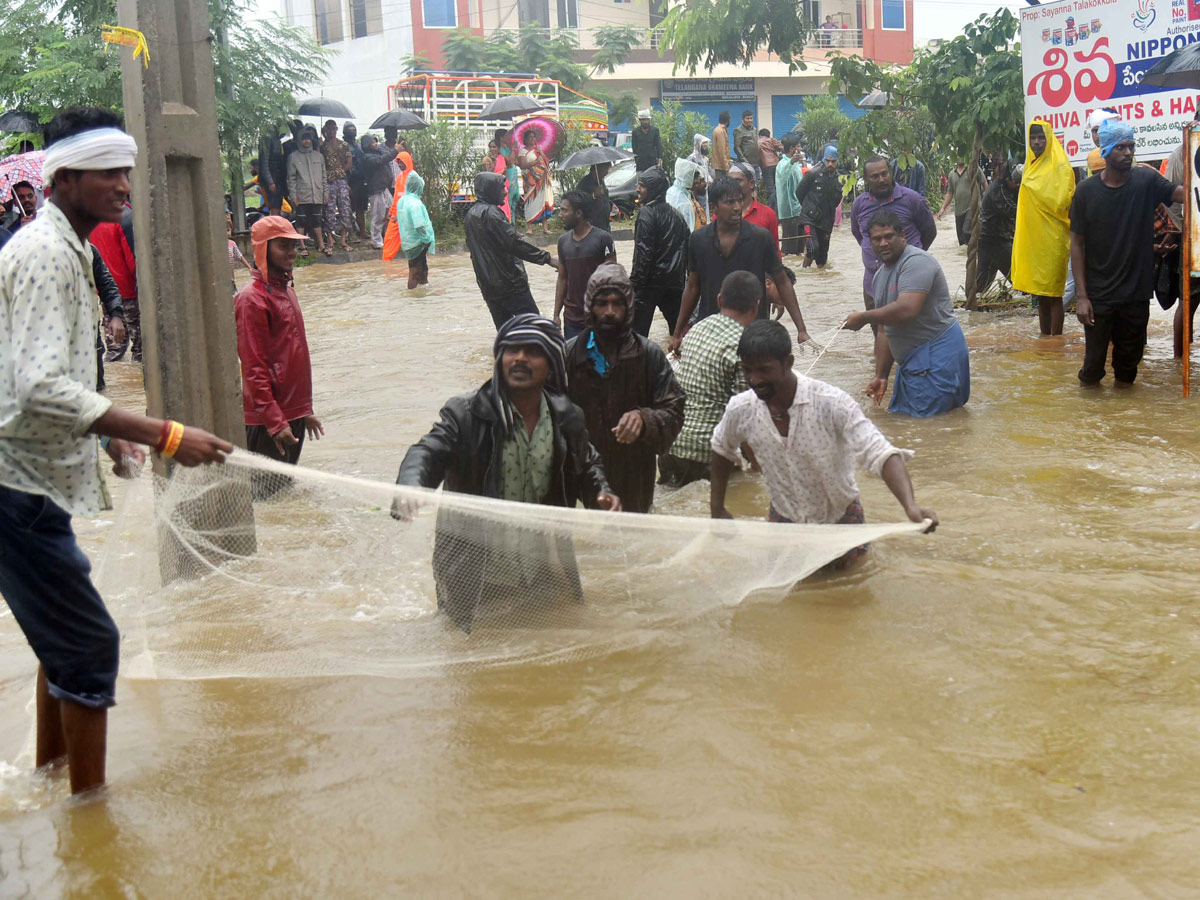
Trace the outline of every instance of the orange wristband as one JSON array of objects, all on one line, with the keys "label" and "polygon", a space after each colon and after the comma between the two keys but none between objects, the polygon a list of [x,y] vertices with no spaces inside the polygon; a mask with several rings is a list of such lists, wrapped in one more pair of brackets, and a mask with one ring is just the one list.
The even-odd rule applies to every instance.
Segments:
[{"label": "orange wristband", "polygon": [[166,443],[160,455],[168,458],[173,457],[181,444],[184,433],[184,425],[173,421],[171,424],[171,429]]}]

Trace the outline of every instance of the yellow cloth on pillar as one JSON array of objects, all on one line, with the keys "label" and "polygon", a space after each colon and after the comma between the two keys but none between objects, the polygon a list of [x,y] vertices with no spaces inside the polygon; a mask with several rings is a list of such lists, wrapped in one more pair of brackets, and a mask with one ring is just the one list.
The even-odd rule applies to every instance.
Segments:
[{"label": "yellow cloth on pillar", "polygon": [[1047,122],[1035,119],[1029,127],[1040,125],[1046,136],[1046,147],[1041,156],[1035,157],[1027,142],[1027,154],[1020,188],[1011,264],[1011,281],[1016,290],[1041,296],[1061,297],[1064,291],[1070,244],[1069,211],[1075,187],[1075,177],[1066,153]]}]

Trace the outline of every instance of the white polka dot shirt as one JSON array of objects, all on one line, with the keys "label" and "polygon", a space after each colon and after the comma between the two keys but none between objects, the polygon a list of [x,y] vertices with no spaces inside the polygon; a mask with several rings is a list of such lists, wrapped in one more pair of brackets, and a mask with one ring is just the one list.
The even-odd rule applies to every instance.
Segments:
[{"label": "white polka dot shirt", "polygon": [[34,221],[20,230],[0,251],[0,484],[16,490],[44,495],[71,514],[93,514],[104,506],[105,492],[99,468],[98,439],[87,431],[111,406],[110,401],[95,392],[97,369],[96,348],[97,318],[90,246],[79,238],[65,216],[53,203],[46,203]]},{"label": "white polka dot shirt", "polygon": [[766,403],[749,390],[733,396],[712,437],[712,451],[736,462],[741,443],[749,443],[762,469],[772,504],[779,514],[795,523],[835,524],[859,495],[855,474],[856,462],[878,477],[887,458],[898,453],[911,458],[912,452],[895,448],[863,413],[857,402],[840,388],[797,374],[798,382],[795,397],[789,411],[789,434],[785,437],[779,434]]}]

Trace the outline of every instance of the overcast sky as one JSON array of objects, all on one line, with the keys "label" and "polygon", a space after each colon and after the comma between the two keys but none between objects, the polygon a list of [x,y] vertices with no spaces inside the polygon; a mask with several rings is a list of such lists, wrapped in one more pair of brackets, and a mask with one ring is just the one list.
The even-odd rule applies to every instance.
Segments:
[{"label": "overcast sky", "polygon": [[[1022,0],[915,0],[914,41],[918,46],[936,38],[948,39],[960,34],[963,26],[972,21],[980,15],[1005,6],[1015,11],[1026,5]],[[280,7],[280,0],[256,0],[263,15],[276,15]],[[295,0],[297,5],[311,0]]]}]

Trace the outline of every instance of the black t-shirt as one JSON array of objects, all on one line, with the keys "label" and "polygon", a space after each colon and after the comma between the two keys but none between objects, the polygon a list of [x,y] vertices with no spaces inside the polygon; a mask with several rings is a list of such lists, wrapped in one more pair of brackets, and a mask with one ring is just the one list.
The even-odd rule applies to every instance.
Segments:
[{"label": "black t-shirt", "polygon": [[584,300],[588,281],[598,266],[607,259],[615,258],[615,249],[610,232],[593,227],[582,240],[576,240],[571,230],[560,236],[557,246],[558,255],[567,274],[567,293],[563,311],[564,321],[581,327],[585,321]]},{"label": "black t-shirt", "polygon": [[[611,203],[606,186],[602,180],[597,181],[593,171],[589,171],[578,183],[577,189],[587,194],[591,199],[585,214],[592,227],[610,231],[610,221]],[[602,190],[601,196],[597,198],[591,198],[598,184]]]},{"label": "black t-shirt", "polygon": [[1155,212],[1159,203],[1170,204],[1175,185],[1151,169],[1135,164],[1127,182],[1119,187],[1106,186],[1099,174],[1087,178],[1076,189],[1070,211],[1071,231],[1082,236],[1084,245],[1086,291],[1089,299],[1104,302],[1140,302],[1149,300],[1153,292],[1154,269],[1153,237]]},{"label": "black t-shirt", "polygon": [[698,273],[700,281],[700,296],[695,317],[701,319],[718,312],[717,297],[724,279],[729,274],[738,270],[748,271],[755,275],[763,286],[763,296],[759,308],[759,318],[769,318],[771,305],[765,300],[765,279],[767,275],[775,275],[783,268],[775,238],[765,229],[742,220],[735,244],[728,256],[722,255],[715,221],[695,231],[690,235],[688,247],[688,271]]}]

